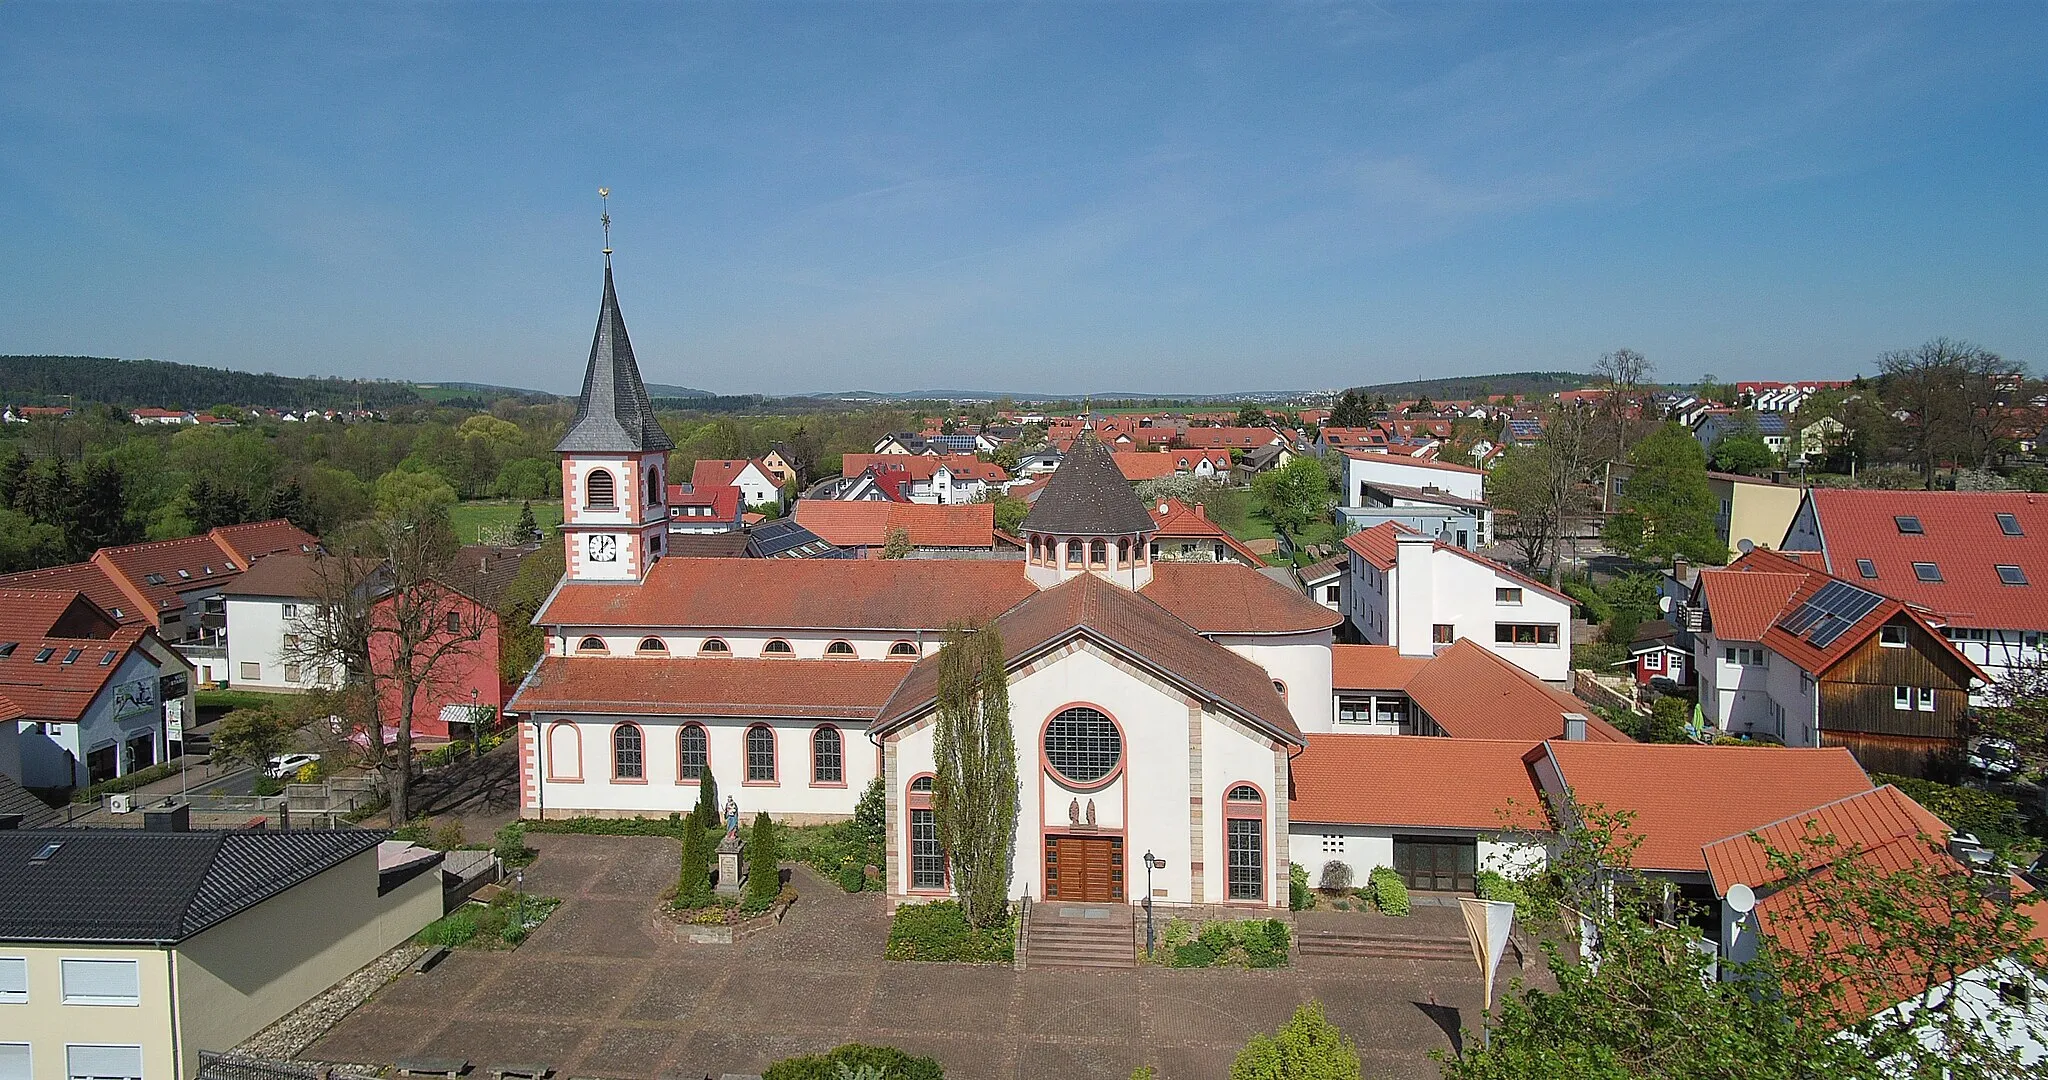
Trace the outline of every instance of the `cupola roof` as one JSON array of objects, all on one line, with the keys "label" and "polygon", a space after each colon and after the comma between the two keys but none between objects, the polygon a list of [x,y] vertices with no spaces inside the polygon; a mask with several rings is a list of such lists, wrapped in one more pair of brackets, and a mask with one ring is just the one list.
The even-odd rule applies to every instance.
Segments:
[{"label": "cupola roof", "polygon": [[1156,529],[1153,520],[1110,455],[1091,429],[1082,433],[1071,446],[1020,528],[1026,532],[1113,536],[1148,533]]}]

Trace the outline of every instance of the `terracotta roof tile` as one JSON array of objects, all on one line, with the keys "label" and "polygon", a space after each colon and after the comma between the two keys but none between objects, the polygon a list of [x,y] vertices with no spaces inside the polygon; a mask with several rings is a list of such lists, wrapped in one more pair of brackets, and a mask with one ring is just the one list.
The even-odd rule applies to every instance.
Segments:
[{"label": "terracotta roof tile", "polygon": [[[1485,475],[1485,470],[1445,462],[1409,457],[1402,457],[1395,459],[1402,464],[1429,469],[1468,474]],[[1351,449],[1340,449],[1341,453],[1348,457],[1366,461],[1382,461],[1389,460],[1389,455]]]},{"label": "terracotta roof tile", "polygon": [[1704,846],[1829,802],[1870,790],[1873,785],[1848,750],[1678,744],[1610,744],[1549,740],[1532,752],[1532,758],[1548,755],[1577,805],[1634,814],[1628,832],[1641,840],[1631,859],[1635,869],[1706,872]]},{"label": "terracotta roof tile", "polygon": [[1597,742],[1629,743],[1631,738],[1600,717],[1586,702],[1546,683],[1470,639],[1462,637],[1430,658],[1402,689],[1451,737],[1518,740],[1527,743],[1563,737],[1565,713],[1574,712],[1587,716],[1587,739]]},{"label": "terracotta roof tile", "polygon": [[1332,687],[1337,690],[1403,690],[1414,677],[1431,662],[1431,657],[1405,656],[1392,646],[1339,644],[1332,646]]},{"label": "terracotta roof tile", "polygon": [[43,591],[82,592],[97,605],[125,623],[148,625],[154,621],[154,612],[147,610],[147,603],[137,594],[131,593],[109,569],[95,563],[83,562],[38,569],[0,576],[0,588]]},{"label": "terracotta roof tile", "polygon": [[1112,458],[1125,479],[1134,482],[1158,479],[1182,472],[1190,472],[1206,459],[1218,471],[1228,470],[1232,464],[1228,450],[1189,449],[1154,451],[1120,451],[1112,453]]},{"label": "terracotta roof tile", "polygon": [[1549,829],[1541,794],[1525,761],[1531,745],[1521,741],[1351,734],[1307,735],[1307,749],[1291,759],[1290,822],[1499,830],[1511,828]]},{"label": "terracotta roof tile", "polygon": [[1342,616],[1248,566],[1237,563],[1160,563],[1153,564],[1153,579],[1140,593],[1200,632],[1219,634],[1290,634],[1332,629],[1342,621]]},{"label": "terracotta roof tile", "polygon": [[1742,641],[1760,641],[1791,598],[1805,582],[1804,575],[1793,573],[1747,572],[1732,570],[1701,570],[1699,587],[1712,618],[1714,635],[1727,640]]},{"label": "terracotta roof tile", "polygon": [[1018,563],[962,560],[738,559],[665,559],[657,562],[640,585],[598,582],[564,583],[539,616],[541,624],[585,626],[940,630],[956,620],[985,622],[1035,592]]},{"label": "terracotta roof tile", "polygon": [[1841,849],[1875,850],[1897,841],[1926,836],[1944,842],[1953,829],[1894,786],[1889,784],[1798,813],[1706,845],[1703,853],[1717,896],[1725,896],[1729,886],[1738,882],[1755,887],[1773,884],[1782,876],[1766,855],[1765,843],[1782,853],[1795,853],[1804,846],[1810,827],[1817,836],[1832,837]]},{"label": "terracotta roof tile", "polygon": [[543,658],[508,707],[523,711],[582,712],[634,715],[746,717],[787,717],[871,721],[910,670],[910,664],[892,661],[669,657],[549,657]]},{"label": "terracotta roof tile", "polygon": [[1233,550],[1250,565],[1256,567],[1264,565],[1264,560],[1226,530],[1209,518],[1198,507],[1191,507],[1177,499],[1169,499],[1150,504],[1147,508],[1155,523],[1156,537],[1160,539],[1198,537],[1221,542]]},{"label": "terracotta roof tile", "polygon": [[[2019,492],[1975,492],[1812,489],[1807,496],[1818,521],[1829,570],[1859,584],[1936,613],[1952,624],[1982,628],[2048,630],[2048,598],[2034,590],[2048,590],[2048,495]],[[1933,562],[1940,570],[1942,582],[1921,582],[1914,572],[1913,562]],[[1996,566],[2018,566],[2029,585],[2019,586],[2002,584]],[[1901,533],[1895,517],[1917,518],[1921,533]],[[1998,514],[2010,514],[2021,535],[2007,535],[1998,521]],[[1858,559],[1870,560],[1878,574],[1875,579],[1860,578]]]},{"label": "terracotta roof tile", "polygon": [[993,503],[931,504],[806,499],[797,501],[793,515],[797,522],[835,546],[883,548],[890,530],[904,528],[913,546],[989,549],[994,546],[994,507]]},{"label": "terracotta roof tile", "polygon": [[1390,570],[1395,564],[1398,546],[1397,537],[1403,533],[1411,533],[1415,531],[1395,522],[1386,522],[1349,534],[1342,541],[1343,545],[1357,553],[1371,565],[1382,571]]},{"label": "terracotta roof tile", "polygon": [[[1883,625],[1906,620],[1919,625],[1936,647],[1950,654],[1976,677],[1990,680],[1922,615],[1896,600],[1880,596],[1855,582],[1847,582],[1769,549],[1756,549],[1740,557],[1725,570],[1701,570],[1700,581],[1715,634],[1733,640],[1757,640],[1810,673],[1822,674],[1850,655]],[[1874,606],[1831,639],[1816,638],[1824,624],[1819,621],[1795,634],[1790,621],[1810,599],[1831,583],[1843,583],[1867,594]],[[1777,594],[1783,579],[1792,579],[1797,585],[1776,606],[1758,637],[1739,636],[1754,631],[1753,621]],[[1730,630],[1715,597],[1738,614],[1736,625]],[[1744,579],[1766,579],[1761,589],[1745,589]]]}]

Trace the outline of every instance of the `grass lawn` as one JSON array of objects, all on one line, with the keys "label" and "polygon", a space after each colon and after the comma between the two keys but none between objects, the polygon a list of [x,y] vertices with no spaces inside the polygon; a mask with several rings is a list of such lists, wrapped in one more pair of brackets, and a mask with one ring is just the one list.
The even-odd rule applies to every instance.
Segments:
[{"label": "grass lawn", "polygon": [[[458,538],[464,543],[479,543],[483,529],[494,528],[508,531],[519,521],[522,503],[516,500],[478,500],[456,504],[450,511],[450,519]],[[559,525],[561,521],[560,503],[553,499],[533,501],[534,519],[545,530]]]},{"label": "grass lawn", "polygon": [[1247,513],[1244,526],[1233,531],[1233,535],[1239,540],[1245,542],[1260,539],[1272,539],[1278,536],[1274,525],[1261,508],[1255,506]]}]

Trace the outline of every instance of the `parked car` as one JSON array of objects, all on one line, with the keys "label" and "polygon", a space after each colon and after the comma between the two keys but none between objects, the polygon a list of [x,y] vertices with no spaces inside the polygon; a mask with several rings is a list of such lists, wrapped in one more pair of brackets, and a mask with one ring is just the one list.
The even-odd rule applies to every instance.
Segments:
[{"label": "parked car", "polygon": [[2018,771],[2021,763],[2016,744],[2009,740],[1996,737],[1980,737],[1971,741],[1966,760],[1970,768],[1990,778],[2008,778]]},{"label": "parked car", "polygon": [[269,760],[266,775],[272,778],[283,779],[294,775],[305,766],[321,760],[321,755],[317,753],[293,753],[272,756]]}]

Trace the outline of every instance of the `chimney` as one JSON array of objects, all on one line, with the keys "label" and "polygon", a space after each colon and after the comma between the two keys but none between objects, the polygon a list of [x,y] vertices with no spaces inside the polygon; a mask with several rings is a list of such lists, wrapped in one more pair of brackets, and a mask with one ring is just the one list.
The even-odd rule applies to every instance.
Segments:
[{"label": "chimney", "polygon": [[1586,732],[1587,718],[1584,714],[1575,712],[1562,713],[1564,721],[1564,737],[1566,741],[1581,742],[1586,741]]},{"label": "chimney", "polygon": [[144,809],[144,830],[150,832],[190,832],[190,815],[189,804],[167,801]]},{"label": "chimney", "polygon": [[1689,568],[1688,560],[1682,556],[1675,556],[1673,562],[1672,577],[1681,583],[1686,581]]},{"label": "chimney", "polygon": [[1206,509],[1204,505],[1198,503],[1193,507],[1197,517],[1206,520]]}]

